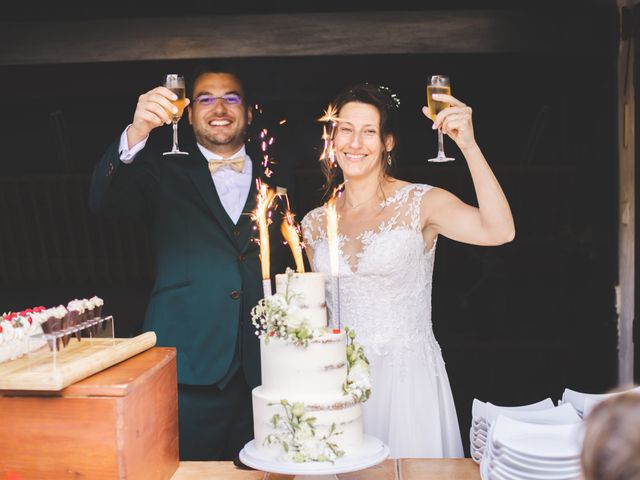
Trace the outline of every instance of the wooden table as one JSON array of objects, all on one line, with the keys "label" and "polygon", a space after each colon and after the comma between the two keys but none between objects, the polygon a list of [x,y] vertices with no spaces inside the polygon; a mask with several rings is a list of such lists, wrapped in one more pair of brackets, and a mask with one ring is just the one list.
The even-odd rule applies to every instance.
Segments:
[{"label": "wooden table", "polygon": [[[336,475],[335,479],[344,480],[480,480],[479,467],[469,458],[463,459],[412,459],[388,460],[378,465],[361,471]],[[241,480],[292,480],[296,477],[291,475],[271,474],[258,471],[239,470],[230,462],[182,462],[171,480],[204,480],[208,479]]]}]

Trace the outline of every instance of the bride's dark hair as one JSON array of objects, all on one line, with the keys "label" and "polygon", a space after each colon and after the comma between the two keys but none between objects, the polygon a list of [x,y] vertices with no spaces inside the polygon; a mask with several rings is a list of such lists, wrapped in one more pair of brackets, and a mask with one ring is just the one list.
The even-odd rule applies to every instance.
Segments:
[{"label": "bride's dark hair", "polygon": [[[373,106],[378,110],[380,117],[380,138],[384,145],[386,136],[391,135],[394,140],[394,148],[380,159],[384,176],[390,176],[392,170],[395,165],[398,148],[398,142],[399,122],[398,118],[399,100],[396,95],[392,93],[388,87],[367,83],[355,85],[344,89],[336,96],[331,104],[336,108],[338,118],[342,107],[348,103],[355,102],[368,104]],[[338,165],[333,166],[325,159],[321,164],[325,180],[325,196],[330,195],[333,191],[343,180],[342,171]]]}]

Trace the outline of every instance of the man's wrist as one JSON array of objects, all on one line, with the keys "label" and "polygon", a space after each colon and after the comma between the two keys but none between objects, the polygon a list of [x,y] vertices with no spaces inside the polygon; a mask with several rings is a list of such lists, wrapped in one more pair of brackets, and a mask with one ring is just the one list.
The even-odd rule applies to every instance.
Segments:
[{"label": "man's wrist", "polygon": [[149,132],[140,132],[136,126],[132,124],[127,131],[127,135],[128,149],[131,149],[138,144],[144,140],[149,136]]}]

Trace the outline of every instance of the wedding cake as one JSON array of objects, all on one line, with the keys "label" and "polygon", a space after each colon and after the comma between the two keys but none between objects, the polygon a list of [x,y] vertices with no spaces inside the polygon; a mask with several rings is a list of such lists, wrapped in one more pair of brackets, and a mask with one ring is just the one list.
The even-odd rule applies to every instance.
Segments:
[{"label": "wedding cake", "polygon": [[294,462],[332,461],[355,450],[361,445],[363,438],[361,403],[367,400],[370,393],[369,368],[362,347],[355,343],[355,331],[327,329],[327,314],[325,300],[325,282],[322,273],[288,273],[276,275],[276,294],[262,300],[252,311],[252,319],[260,338],[262,385],[253,390],[254,431],[256,448],[276,460]]}]

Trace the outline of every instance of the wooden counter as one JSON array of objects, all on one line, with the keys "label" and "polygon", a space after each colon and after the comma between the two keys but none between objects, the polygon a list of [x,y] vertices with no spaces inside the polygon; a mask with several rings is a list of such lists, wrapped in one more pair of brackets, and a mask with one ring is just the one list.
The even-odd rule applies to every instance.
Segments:
[{"label": "wooden counter", "polygon": [[[361,471],[336,475],[335,478],[341,480],[480,480],[479,467],[469,458],[463,459],[412,459],[388,460],[378,465]],[[242,470],[237,468],[230,462],[182,462],[171,480],[221,479],[228,480],[293,480],[296,476],[277,474],[270,474],[258,471]],[[331,476],[322,478],[334,478]]]}]

